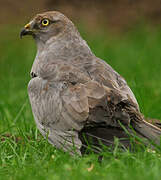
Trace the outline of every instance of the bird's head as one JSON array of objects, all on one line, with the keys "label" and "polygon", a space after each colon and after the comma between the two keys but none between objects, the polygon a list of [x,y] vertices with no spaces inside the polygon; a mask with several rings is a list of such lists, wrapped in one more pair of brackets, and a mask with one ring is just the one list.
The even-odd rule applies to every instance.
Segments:
[{"label": "bird's head", "polygon": [[56,37],[55,38],[64,34],[65,34],[66,31],[70,31],[71,28],[74,28],[74,26],[72,22],[66,17],[61,13],[56,11],[51,11],[40,14],[37,14],[29,23],[25,25],[20,34],[20,37],[27,35],[31,35],[35,38],[34,39],[44,42],[44,43],[52,37]]}]

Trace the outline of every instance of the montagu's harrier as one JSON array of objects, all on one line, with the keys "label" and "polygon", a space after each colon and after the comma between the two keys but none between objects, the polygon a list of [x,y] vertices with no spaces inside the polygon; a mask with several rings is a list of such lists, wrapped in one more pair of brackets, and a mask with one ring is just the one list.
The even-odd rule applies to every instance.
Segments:
[{"label": "montagu's harrier", "polygon": [[48,141],[57,148],[61,148],[65,151],[70,151],[71,155],[75,151],[81,155],[89,144],[93,150],[97,152],[101,149],[102,144],[110,147],[114,142],[114,137],[118,138],[124,147],[130,147],[129,134],[133,135],[135,134],[141,138],[150,140],[157,144],[160,143],[161,130],[151,124],[146,122],[139,110],[139,107],[134,95],[124,79],[105,62],[94,55],[84,39],[83,40],[74,24],[65,16],[61,12],[52,11],[36,15],[23,29],[20,35],[32,35],[36,42],[37,46],[37,54],[32,67],[31,74],[31,79],[28,86],[28,92],[34,117],[38,128],[44,137],[48,137]]}]

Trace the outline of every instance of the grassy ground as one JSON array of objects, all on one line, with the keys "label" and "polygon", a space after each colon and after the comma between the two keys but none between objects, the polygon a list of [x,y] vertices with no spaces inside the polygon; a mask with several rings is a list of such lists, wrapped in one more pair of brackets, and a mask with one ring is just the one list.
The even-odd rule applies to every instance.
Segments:
[{"label": "grassy ground", "polygon": [[[161,179],[161,150],[155,153],[146,149],[143,151],[119,153],[116,149],[113,153],[107,152],[101,164],[97,160],[98,156],[92,154],[81,158],[77,157],[72,158],[66,153],[57,150],[41,137],[35,126],[27,95],[27,85],[30,78],[29,74],[36,51],[35,43],[30,38],[18,39],[19,27],[15,28],[11,27],[12,26],[1,29],[0,50],[0,179],[11,179],[15,180],[24,179],[51,179],[55,180],[60,179],[107,179],[111,180],[134,179],[142,179],[157,180]],[[137,97],[139,103],[142,111],[146,117],[151,117],[161,119],[161,31],[160,29],[151,31],[146,28],[142,28],[138,27],[137,29],[119,36],[102,33],[96,34],[89,34],[82,30],[82,36],[86,39],[96,55],[104,59],[125,78]]]}]

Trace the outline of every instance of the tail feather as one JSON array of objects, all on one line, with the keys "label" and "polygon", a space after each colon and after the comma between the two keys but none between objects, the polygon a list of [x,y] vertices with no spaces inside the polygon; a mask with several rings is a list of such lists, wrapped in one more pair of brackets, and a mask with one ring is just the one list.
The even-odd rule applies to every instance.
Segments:
[{"label": "tail feather", "polygon": [[161,121],[157,119],[147,118],[146,117],[146,121],[156,126],[160,129],[161,129]]},{"label": "tail feather", "polygon": [[126,109],[126,110],[129,115],[131,120],[131,124],[133,128],[137,133],[140,137],[140,135],[151,141],[153,141],[155,144],[160,145],[161,139],[161,129],[158,127],[146,121],[145,120],[144,116],[134,108],[131,108],[131,106],[127,106]]},{"label": "tail feather", "polygon": [[143,136],[144,137],[152,141],[158,145],[160,145],[161,138],[160,140],[161,134],[161,129],[160,129],[157,127],[149,123],[144,120],[142,121],[134,121],[132,125],[136,132]]},{"label": "tail feather", "polygon": [[[141,121],[135,121],[131,124],[133,129],[132,131],[132,129],[128,127],[122,128],[108,126],[100,127],[102,126],[93,127],[89,127],[85,128],[79,133],[79,137],[82,143],[83,147],[81,148],[81,152],[84,154],[87,148],[85,148],[89,145],[91,146],[94,151],[95,147],[97,147],[98,149],[102,149],[102,144],[108,147],[113,147],[114,145],[114,138],[116,137],[118,138],[120,143],[120,147],[124,149],[124,148],[128,148],[132,150],[134,148],[131,143],[130,135],[133,136],[135,135],[141,139],[142,139],[144,144],[149,144],[147,141],[147,139],[153,142],[158,145],[160,145],[161,139],[161,129],[143,120]],[[136,133],[133,132],[135,131]],[[101,145],[100,143],[101,141]]]}]

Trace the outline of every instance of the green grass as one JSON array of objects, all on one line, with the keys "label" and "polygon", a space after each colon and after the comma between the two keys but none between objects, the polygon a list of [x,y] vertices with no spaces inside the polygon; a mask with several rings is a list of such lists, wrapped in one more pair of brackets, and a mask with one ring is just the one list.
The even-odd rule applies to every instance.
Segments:
[{"label": "green grass", "polygon": [[[9,26],[1,30],[0,49],[0,138],[0,179],[18,180],[21,179],[51,179],[55,180],[60,179],[110,179],[108,180],[143,179],[156,180],[161,179],[161,151],[153,152],[146,149],[142,151],[137,151],[133,153],[128,152],[120,153],[117,151],[104,153],[104,158],[101,164],[98,161],[98,155],[93,154],[82,157],[71,157],[68,154],[54,148],[43,138],[37,130],[34,122],[27,95],[27,85],[30,78],[29,74],[36,51],[36,47],[33,40],[30,38],[19,39],[19,27]],[[107,33],[89,34],[82,30],[82,34],[96,55],[104,59],[126,79],[129,85],[135,94],[140,105],[141,110],[147,118],[149,117],[161,119],[161,33],[161,29],[151,30],[143,27],[139,27],[134,30],[120,35],[115,35],[111,33]],[[92,165],[93,169],[89,169]]]}]

